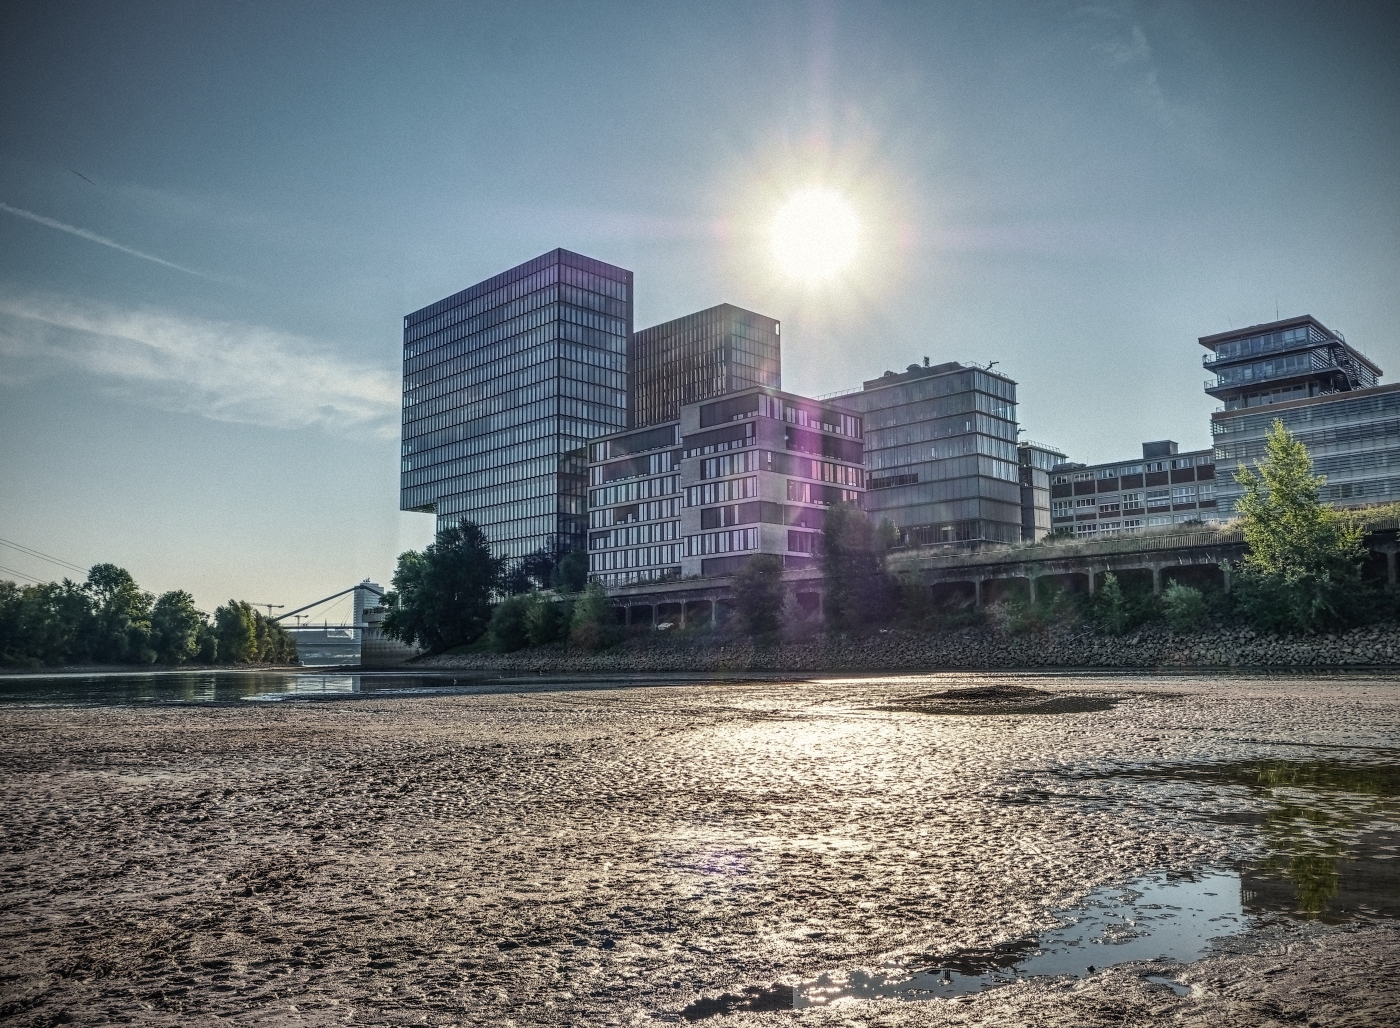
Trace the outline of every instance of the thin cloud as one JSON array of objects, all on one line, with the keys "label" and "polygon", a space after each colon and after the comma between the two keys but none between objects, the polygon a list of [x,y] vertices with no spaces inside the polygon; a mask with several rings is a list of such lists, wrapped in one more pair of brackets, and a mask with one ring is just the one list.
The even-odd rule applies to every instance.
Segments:
[{"label": "thin cloud", "polygon": [[126,310],[102,304],[43,296],[0,296],[0,354],[31,373],[46,366],[67,365],[97,378],[105,387],[132,399],[170,411],[195,414],[214,420],[289,429],[368,430],[384,436],[396,435],[400,398],[397,371],[345,359],[315,340],[258,326],[195,319],[153,309]]},{"label": "thin cloud", "polygon": [[207,274],[141,251],[79,227],[71,225],[19,208],[0,202],[0,210],[111,248],[200,278],[211,279]]}]

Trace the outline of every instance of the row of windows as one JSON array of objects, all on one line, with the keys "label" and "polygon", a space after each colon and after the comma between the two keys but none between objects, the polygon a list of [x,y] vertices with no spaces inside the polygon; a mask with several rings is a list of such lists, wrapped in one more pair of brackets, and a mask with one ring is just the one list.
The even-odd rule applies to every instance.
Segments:
[{"label": "row of windows", "polygon": [[590,507],[604,507],[648,499],[678,492],[680,487],[678,474],[658,478],[637,480],[592,490],[589,494]]},{"label": "row of windows", "polygon": [[453,491],[469,491],[559,471],[558,456],[540,457],[473,469],[469,465],[489,459],[490,455],[479,455],[407,473],[401,476],[401,486],[415,486],[448,480]]},{"label": "row of windows", "polygon": [[681,571],[679,566],[673,567],[647,568],[636,570],[608,573],[590,574],[590,579],[606,586],[613,587],[645,582],[663,581],[679,578]]},{"label": "row of windows", "polygon": [[554,305],[542,305],[536,308],[525,310],[500,323],[478,326],[462,325],[441,334],[433,339],[431,348],[419,346],[414,356],[405,356],[404,367],[406,385],[412,387],[462,368],[482,365],[527,348],[550,341],[556,336],[557,312]]},{"label": "row of windows", "polygon": [[674,544],[593,553],[589,555],[589,571],[608,571],[678,563],[684,555],[685,545],[679,542]]},{"label": "row of windows", "polygon": [[750,450],[745,452],[734,453],[705,459],[701,461],[700,478],[705,479],[721,478],[760,470],[762,451]]},{"label": "row of windows", "polygon": [[974,432],[1015,442],[1017,438],[1017,426],[1013,423],[981,412],[967,411],[956,415],[921,420],[907,424],[898,424],[878,429],[873,422],[873,415],[867,415],[865,427],[866,450],[931,441]]},{"label": "row of windows", "polygon": [[[487,378],[480,378],[476,370],[461,373],[403,394],[403,405],[406,410],[427,403],[429,413],[435,413],[444,409],[443,399],[453,406],[477,402],[525,385],[556,378],[556,362],[537,359],[539,348],[501,362]],[[405,413],[405,419],[422,416],[417,412]]]},{"label": "row of windows", "polygon": [[819,533],[810,532],[788,531],[787,536],[787,551],[808,554],[813,554],[819,551],[821,537]]},{"label": "row of windows", "polygon": [[608,463],[591,466],[589,470],[590,485],[601,485],[611,482],[629,478],[668,473],[676,469],[679,463],[681,451],[667,451],[642,455]]},{"label": "row of windows", "polygon": [[584,440],[597,433],[597,429],[579,420],[549,416],[532,422],[478,435],[467,432],[470,426],[453,426],[439,431],[403,441],[402,448],[404,457],[413,457],[413,466],[417,467],[544,438],[556,440],[560,452],[566,453],[582,445]]},{"label": "row of windows", "polygon": [[687,556],[701,556],[721,553],[751,551],[757,549],[759,533],[758,528],[745,528],[706,534],[689,536],[685,542]]},{"label": "row of windows", "polygon": [[1052,501],[1052,515],[1063,518],[1073,513],[1086,513],[1096,509],[1100,518],[1124,510],[1142,509],[1145,502],[1146,508],[1201,502],[1209,502],[1215,500],[1215,483],[1209,482],[1196,485],[1179,485],[1168,488],[1150,489],[1145,492],[1137,491]]},{"label": "row of windows", "polygon": [[1315,337],[1316,341],[1325,341],[1326,337],[1308,325],[1294,328],[1220,343],[1215,346],[1214,351],[1216,359],[1230,359],[1245,356],[1273,352],[1302,344]]},{"label": "row of windows", "polygon": [[589,509],[589,528],[606,528],[621,524],[650,521],[679,516],[681,505],[681,497],[663,499],[642,502],[632,505]]},{"label": "row of windows", "polygon": [[[981,393],[999,402],[980,409],[1015,407],[1015,383],[981,371],[964,370],[954,373],[918,378],[887,387],[878,387],[844,397],[843,402],[867,413],[915,403],[926,402],[960,394]],[[941,413],[955,413],[951,408]],[[907,418],[912,422],[918,418]]]},{"label": "row of windows", "polygon": [[[1304,443],[1311,454],[1316,455],[1330,450],[1373,449],[1383,446],[1400,446],[1400,420],[1377,420],[1330,419],[1301,424],[1292,428],[1295,438]],[[1215,447],[1215,458],[1222,461],[1260,457],[1264,451],[1266,436],[1261,431],[1252,438],[1237,440]]]},{"label": "row of windows", "polygon": [[437,460],[429,460],[427,454],[402,459],[401,472],[405,475],[402,484],[416,484],[493,467],[504,466],[539,457],[557,456],[558,436],[550,435],[518,444],[494,447],[485,452],[444,459],[443,448],[436,452]]},{"label": "row of windows", "polygon": [[795,502],[828,505],[858,502],[861,494],[857,491],[791,479],[787,483],[787,500]]},{"label": "row of windows", "polygon": [[503,308],[515,310],[512,304],[537,292],[547,290],[550,297],[554,296],[554,290],[547,289],[558,281],[558,266],[554,265],[504,284],[496,289],[455,305],[425,320],[415,320],[415,314],[405,318],[405,341],[416,341],[487,312]]},{"label": "row of windows", "polygon": [[944,504],[959,500],[981,498],[1007,499],[1016,504],[1019,518],[1020,482],[994,480],[989,477],[972,474],[945,478],[924,477],[917,485],[894,485],[866,495],[866,508],[873,511],[922,506],[928,504]]},{"label": "row of windows", "polygon": [[1237,434],[1262,436],[1269,428],[1275,417],[1282,417],[1291,431],[1298,432],[1308,427],[1326,425],[1342,425],[1365,421],[1371,415],[1391,415],[1400,410],[1400,392],[1389,391],[1367,396],[1350,396],[1344,393],[1335,394],[1337,398],[1287,411],[1280,415],[1265,413],[1237,416],[1212,422],[1212,431],[1216,436]]},{"label": "row of windows", "polygon": [[757,476],[708,483],[690,487],[686,491],[686,505],[692,507],[701,506],[757,497]]},{"label": "row of windows", "polygon": [[589,538],[589,549],[596,550],[672,541],[681,538],[680,521],[667,521],[626,526],[592,534]]},{"label": "row of windows", "polygon": [[1214,452],[1126,465],[1111,466],[1095,469],[1079,469],[1069,472],[1061,472],[1051,477],[1051,483],[1057,485],[1094,480],[1108,480],[1125,476],[1185,469],[1195,466],[1212,466],[1216,463]]},{"label": "row of windows", "polygon": [[1307,351],[1240,366],[1221,369],[1217,374],[1217,386],[1244,384],[1306,372],[1313,369],[1330,366],[1333,362],[1325,351]]},{"label": "row of windows", "polygon": [[980,453],[1010,462],[1018,461],[1017,449],[1014,441],[976,434],[972,435],[961,435],[935,443],[931,447],[927,443],[888,447],[872,451],[867,440],[866,463],[871,470],[892,469],[931,459],[937,460]]}]

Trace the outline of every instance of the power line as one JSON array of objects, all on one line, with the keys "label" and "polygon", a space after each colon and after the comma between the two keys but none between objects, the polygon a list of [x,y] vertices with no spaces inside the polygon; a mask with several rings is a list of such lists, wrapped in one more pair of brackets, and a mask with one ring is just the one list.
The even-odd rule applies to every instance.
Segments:
[{"label": "power line", "polygon": [[14,542],[0,538],[0,544],[17,550],[26,554],[86,575],[90,569],[60,559]]},{"label": "power line", "polygon": [[43,584],[41,579],[31,576],[19,571],[4,566],[0,566],[0,571],[26,579],[36,584]]}]

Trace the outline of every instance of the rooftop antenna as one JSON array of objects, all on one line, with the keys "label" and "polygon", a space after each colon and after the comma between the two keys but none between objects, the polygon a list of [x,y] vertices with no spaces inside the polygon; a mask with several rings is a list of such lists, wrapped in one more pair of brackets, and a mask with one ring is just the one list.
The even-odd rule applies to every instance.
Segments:
[{"label": "rooftop antenna", "polygon": [[924,367],[930,366],[930,361],[929,357],[925,355],[923,358],[923,363]]}]

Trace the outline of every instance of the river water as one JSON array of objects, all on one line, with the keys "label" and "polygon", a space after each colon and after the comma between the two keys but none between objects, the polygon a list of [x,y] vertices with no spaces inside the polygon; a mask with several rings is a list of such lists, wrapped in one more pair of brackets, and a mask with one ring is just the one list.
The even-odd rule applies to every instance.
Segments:
[{"label": "river water", "polygon": [[217,672],[0,678],[1,943],[8,959],[0,1015],[36,1025],[87,1011],[97,1020],[238,1016],[278,1022],[569,1024],[874,1018],[857,1023],[1119,1024],[1145,1014],[1241,1025],[1294,1002],[1307,1018],[1342,1002],[1359,1025],[1387,1015],[1392,995],[1371,985],[1359,1006],[1355,990],[1395,953],[1400,877],[1400,690],[1388,677],[941,675],[802,679],[690,676],[575,679],[470,675]]}]

